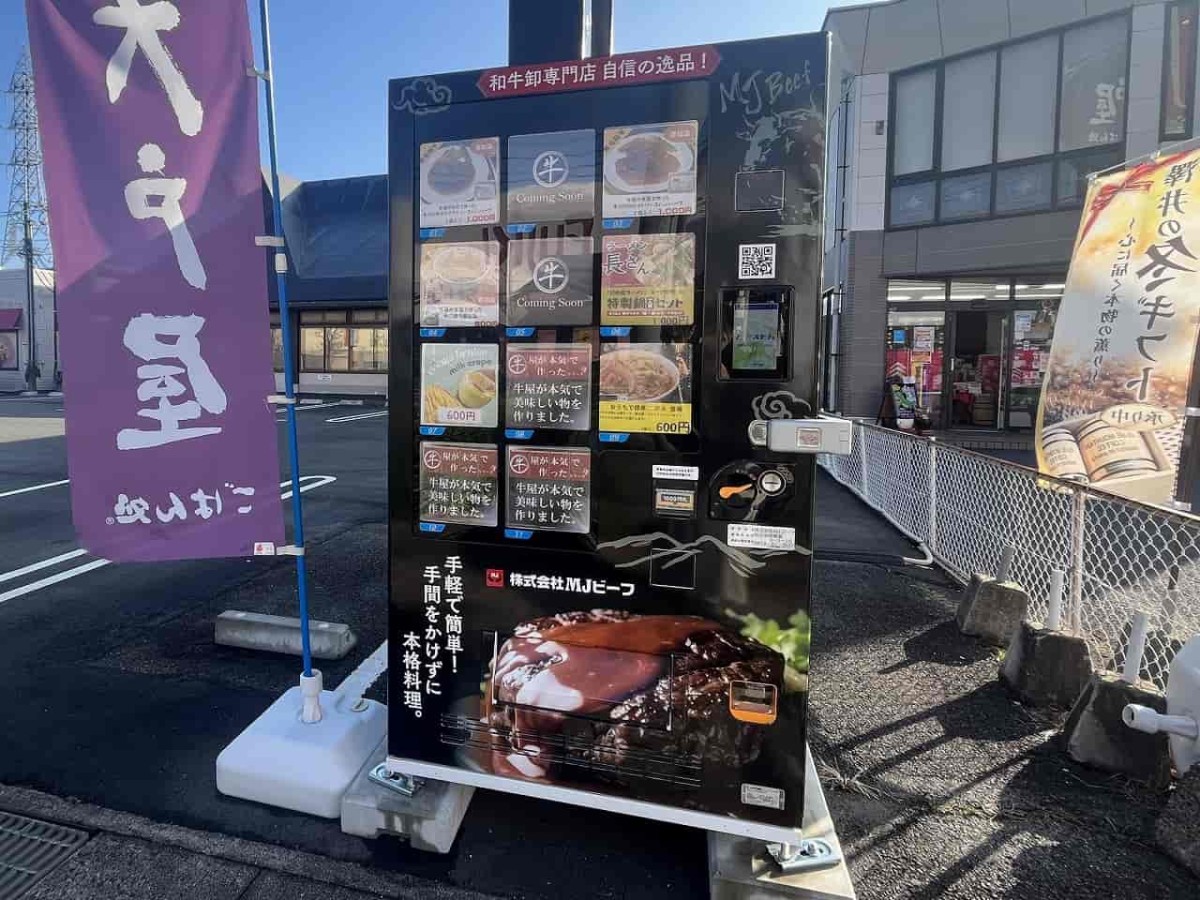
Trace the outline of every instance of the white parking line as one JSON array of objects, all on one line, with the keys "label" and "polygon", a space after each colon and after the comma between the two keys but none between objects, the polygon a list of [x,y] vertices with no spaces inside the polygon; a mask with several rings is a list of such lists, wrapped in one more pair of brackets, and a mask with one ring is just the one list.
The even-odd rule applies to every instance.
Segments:
[{"label": "white parking line", "polygon": [[86,554],[85,550],[77,549],[12,571],[0,574],[0,583],[13,580],[22,576]]},{"label": "white parking line", "polygon": [[[344,405],[343,401],[332,401],[307,404],[302,404],[298,403],[294,406],[297,412],[325,408],[333,406],[340,406]],[[288,421],[285,412],[277,415],[276,421],[280,423]]]},{"label": "white parking line", "polygon": [[[319,476],[307,475],[300,478],[301,484],[300,493],[304,493],[319,487],[327,485],[336,481],[337,477],[325,475]],[[287,500],[293,496],[292,490],[290,489],[291,480],[281,482],[280,487],[290,488],[281,494],[281,500]]]},{"label": "white parking line", "polygon": [[342,423],[388,416],[388,410],[330,418],[325,420],[328,423]]},{"label": "white parking line", "polygon": [[0,499],[27,493],[65,485],[69,483],[69,479],[60,480],[31,486],[0,493]]},{"label": "white parking line", "polygon": [[[96,559],[83,564],[49,576],[0,594],[0,604],[110,565],[112,561],[105,559]],[[87,550],[77,549],[0,575],[0,583],[13,580],[23,575],[31,573],[86,554]],[[321,475],[301,476],[301,494],[337,481],[335,476]],[[290,489],[281,493],[281,500],[289,499],[293,494]],[[280,487],[290,487],[290,480],[281,482]]]},{"label": "white parking line", "polygon": [[52,585],[87,573],[105,566],[110,565],[111,561],[104,559],[97,559],[82,565],[39,580],[0,595],[0,604]]}]

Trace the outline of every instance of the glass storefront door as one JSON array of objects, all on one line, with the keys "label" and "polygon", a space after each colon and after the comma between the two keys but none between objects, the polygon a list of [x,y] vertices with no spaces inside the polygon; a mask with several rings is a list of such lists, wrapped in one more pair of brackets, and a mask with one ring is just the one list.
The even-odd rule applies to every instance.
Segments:
[{"label": "glass storefront door", "polygon": [[1035,424],[1045,370],[1048,363],[1058,301],[1035,309],[1018,309],[1012,313],[1012,347],[1011,351],[1007,427],[1011,429],[1032,429]]},{"label": "glass storefront door", "polygon": [[892,279],[888,286],[888,324],[886,340],[886,375],[912,381],[935,429],[963,428],[1001,430],[1033,429],[1052,340],[1056,314],[1064,285],[1035,276],[1015,279],[975,279],[924,282]]},{"label": "glass storefront door", "polygon": [[944,404],[945,312],[903,311],[894,310],[889,312],[886,368],[885,377],[889,379],[896,377],[912,382],[916,388],[919,406],[927,411],[935,428],[941,426]]},{"label": "glass storefront door", "polygon": [[951,339],[948,368],[947,407],[950,428],[975,427],[995,429],[1003,427],[1007,358],[1008,312],[1000,310],[971,309],[952,311]]}]

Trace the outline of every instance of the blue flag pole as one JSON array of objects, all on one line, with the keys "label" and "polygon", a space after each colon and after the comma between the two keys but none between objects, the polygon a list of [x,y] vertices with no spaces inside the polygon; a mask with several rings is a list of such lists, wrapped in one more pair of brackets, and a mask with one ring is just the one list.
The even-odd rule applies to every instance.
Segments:
[{"label": "blue flag pole", "polygon": [[313,677],[311,656],[307,574],[303,525],[303,506],[301,490],[294,386],[295,380],[295,365],[286,280],[287,256],[283,243],[284,237],[278,162],[268,0],[259,0],[263,70],[273,209],[273,233],[278,243],[274,254],[277,290],[282,328],[288,447],[292,497],[294,540],[302,642],[303,674],[307,680]]}]

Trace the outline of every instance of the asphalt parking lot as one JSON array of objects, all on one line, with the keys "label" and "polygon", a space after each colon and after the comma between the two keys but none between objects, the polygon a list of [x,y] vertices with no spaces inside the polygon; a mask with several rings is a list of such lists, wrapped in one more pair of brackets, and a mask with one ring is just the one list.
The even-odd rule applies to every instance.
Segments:
[{"label": "asphalt parking lot", "polygon": [[[215,646],[212,621],[225,608],[294,615],[295,572],[289,559],[241,559],[129,565],[108,564],[78,550],[70,523],[61,400],[0,399],[0,683],[6,687],[5,727],[0,730],[0,782],[145,817],[155,823],[229,835],[355,863],[422,895],[462,896],[467,890],[512,897],[706,897],[708,890],[704,833],[682,827],[477,791],[453,852],[442,857],[410,850],[397,839],[366,841],[341,834],[337,823],[226,798],[215,791],[214,762],[218,752],[297,678],[299,660]],[[1194,897],[1195,883],[1151,847],[1150,829],[1164,798],[1066,764],[1053,747],[1054,718],[1021,712],[995,684],[995,654],[947,627],[955,591],[936,574],[862,562],[865,549],[884,559],[914,554],[911,545],[845,490],[822,475],[818,490],[817,554],[831,560],[818,564],[814,592],[812,739],[861,897]],[[386,630],[386,413],[378,406],[312,405],[299,414],[314,618],[350,623],[360,641],[347,659],[323,666],[327,686],[335,685],[384,639]],[[349,897],[350,893],[282,893],[278,896]]]}]

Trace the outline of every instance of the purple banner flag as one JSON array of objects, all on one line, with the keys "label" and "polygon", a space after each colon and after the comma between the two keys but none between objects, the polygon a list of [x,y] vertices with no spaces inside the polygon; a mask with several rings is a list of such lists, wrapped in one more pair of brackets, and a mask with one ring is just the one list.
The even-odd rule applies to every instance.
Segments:
[{"label": "purple banner flag", "polygon": [[275,414],[267,399],[274,392],[264,253],[254,242],[264,225],[257,119],[257,79],[246,72],[254,63],[245,0],[26,0],[55,259],[73,520],[81,542],[91,553],[120,561],[250,555],[255,542],[283,540]]}]

